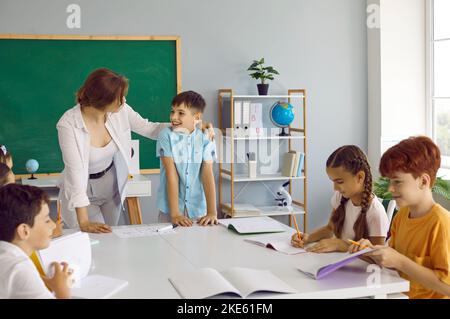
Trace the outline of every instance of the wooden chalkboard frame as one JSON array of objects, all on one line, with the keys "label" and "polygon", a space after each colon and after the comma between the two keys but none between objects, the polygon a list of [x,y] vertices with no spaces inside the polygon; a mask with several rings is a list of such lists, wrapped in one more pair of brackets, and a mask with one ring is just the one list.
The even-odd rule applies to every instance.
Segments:
[{"label": "wooden chalkboard frame", "polygon": [[[23,34],[0,34],[0,39],[19,39],[42,40],[114,40],[125,41],[129,40],[136,41],[175,41],[176,47],[176,85],[177,93],[181,93],[181,40],[180,36],[134,36],[112,35],[53,35],[47,34],[43,35]],[[160,169],[141,169],[140,174],[160,174]],[[33,175],[37,177],[52,176],[59,176],[61,173],[42,173]],[[18,178],[29,177],[31,174],[19,174],[15,176]]]}]

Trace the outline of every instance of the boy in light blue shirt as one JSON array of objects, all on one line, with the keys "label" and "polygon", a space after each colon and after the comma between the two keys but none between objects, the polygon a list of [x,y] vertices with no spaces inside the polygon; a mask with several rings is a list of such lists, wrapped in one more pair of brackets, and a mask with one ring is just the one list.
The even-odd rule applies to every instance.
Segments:
[{"label": "boy in light blue shirt", "polygon": [[158,195],[159,222],[170,222],[175,225],[186,226],[192,226],[192,219],[198,219],[199,225],[218,224],[217,219],[215,185],[213,171],[213,162],[216,156],[215,143],[197,127],[201,120],[205,106],[205,102],[201,95],[192,91],[188,91],[178,94],[172,101],[172,109],[170,117],[171,126],[161,131],[157,143],[157,155],[160,159],[160,183]]}]

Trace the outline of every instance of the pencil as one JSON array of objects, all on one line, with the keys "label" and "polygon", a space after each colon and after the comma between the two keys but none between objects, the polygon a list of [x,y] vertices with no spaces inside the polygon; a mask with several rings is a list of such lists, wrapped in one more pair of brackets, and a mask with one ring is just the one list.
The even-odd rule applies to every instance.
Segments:
[{"label": "pencil", "polygon": [[60,204],[61,205],[59,201],[57,203],[57,223],[60,224],[62,219],[61,214],[61,208]]},{"label": "pencil", "polygon": [[296,218],[294,214],[291,214],[291,219],[293,219],[294,223],[298,236],[299,239],[301,239],[301,234],[298,228],[297,221],[296,223]]},{"label": "pencil", "polygon": [[358,246],[361,246],[361,250],[362,249],[364,249],[368,247],[368,246],[365,245],[363,246],[362,247],[361,244],[357,242],[350,239],[348,239],[349,242]]}]

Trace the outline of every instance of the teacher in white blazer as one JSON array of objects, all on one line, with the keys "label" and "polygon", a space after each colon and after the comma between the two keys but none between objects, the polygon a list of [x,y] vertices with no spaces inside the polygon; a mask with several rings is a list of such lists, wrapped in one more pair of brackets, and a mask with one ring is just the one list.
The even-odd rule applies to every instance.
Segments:
[{"label": "teacher in white blazer", "polygon": [[128,89],[128,82],[126,78],[110,70],[103,68],[91,73],[77,93],[77,105],[65,112],[57,124],[58,137],[64,163],[64,169],[61,177],[59,198],[61,202],[62,216],[65,225],[71,228],[79,227],[82,231],[96,233],[111,232],[110,226],[117,225],[123,205],[131,158],[131,131],[151,139],[157,139],[160,131],[169,125],[168,123],[153,123],[143,118],[128,105],[125,99]]}]

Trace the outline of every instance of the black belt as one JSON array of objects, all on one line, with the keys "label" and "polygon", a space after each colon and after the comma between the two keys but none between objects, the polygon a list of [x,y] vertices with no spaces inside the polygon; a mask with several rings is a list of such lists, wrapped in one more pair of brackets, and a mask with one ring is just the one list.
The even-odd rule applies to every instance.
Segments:
[{"label": "black belt", "polygon": [[89,179],[98,179],[104,176],[113,166],[114,162],[112,162],[106,169],[98,173],[90,174],[89,175]]}]

